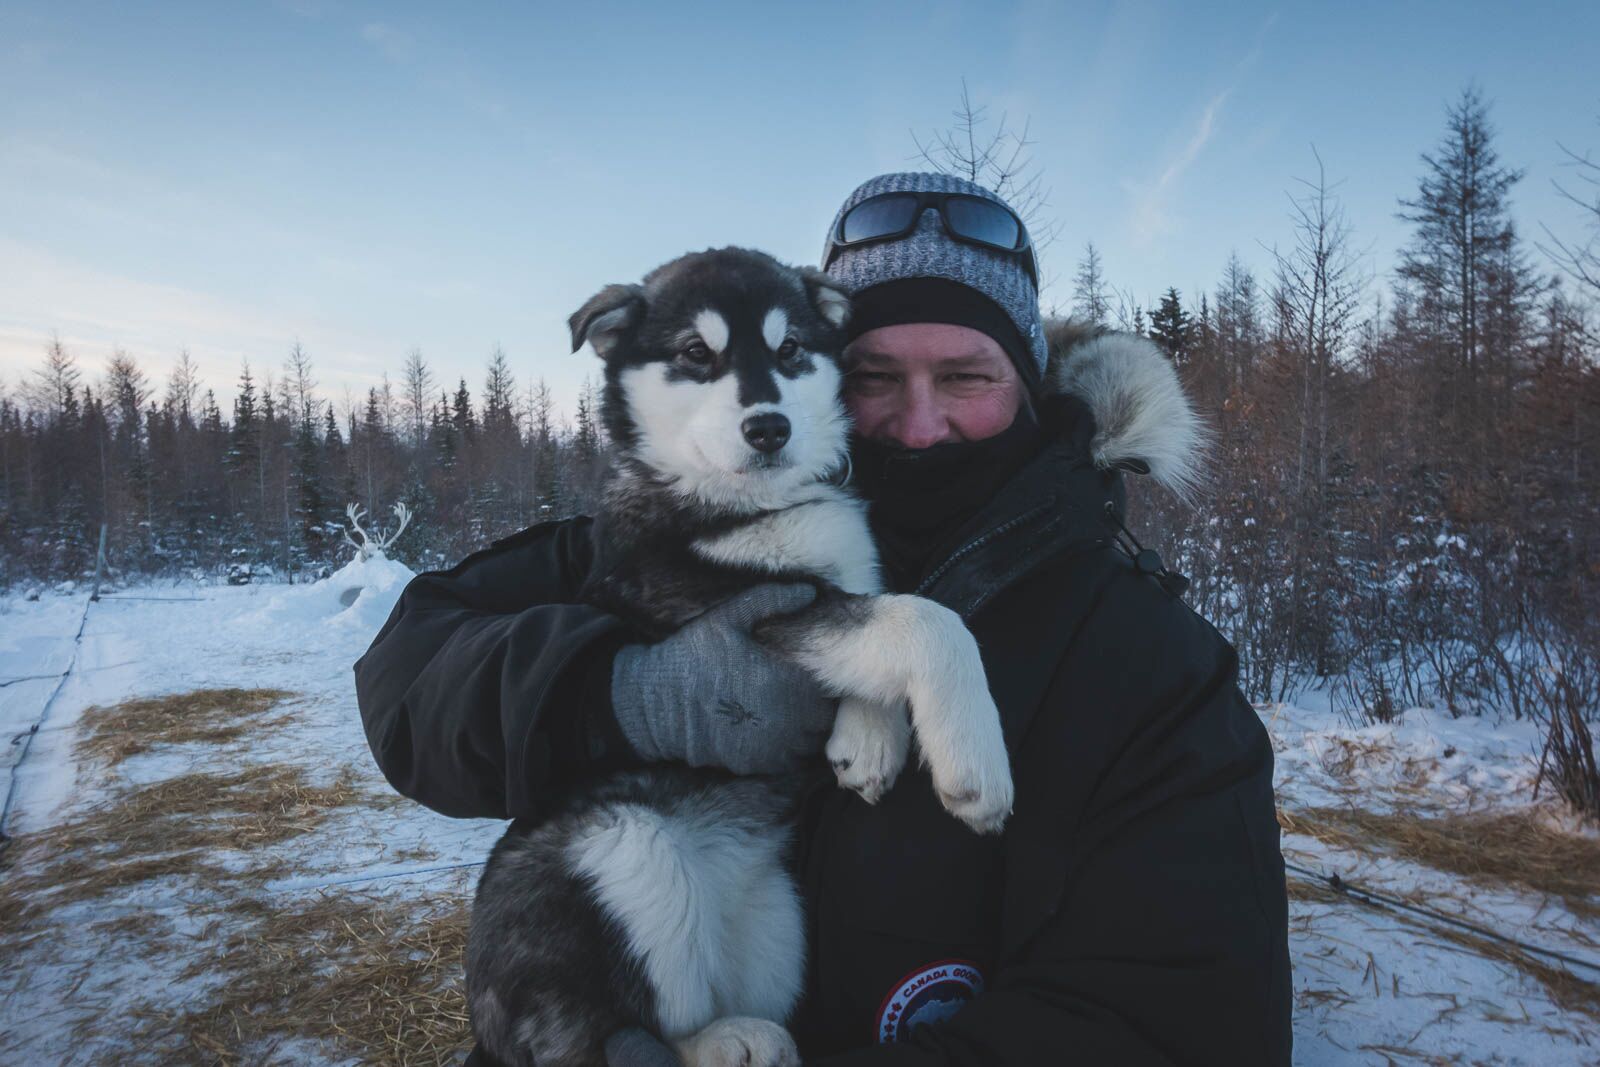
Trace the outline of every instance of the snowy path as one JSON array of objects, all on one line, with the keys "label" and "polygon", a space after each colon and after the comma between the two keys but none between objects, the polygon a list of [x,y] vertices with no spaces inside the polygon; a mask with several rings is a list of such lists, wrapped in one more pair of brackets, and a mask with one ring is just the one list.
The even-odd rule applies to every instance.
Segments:
[{"label": "snowy path", "polygon": [[[87,593],[77,598],[55,597],[36,603],[5,604],[0,619],[0,734],[8,742],[0,756],[0,796],[10,799],[27,787],[25,755],[32,761],[35,751],[43,748],[43,737],[62,728],[45,720],[45,712],[63,684],[63,674],[73,659],[78,629],[84,622]],[[34,765],[48,765],[52,762],[47,756]],[[13,785],[13,776],[20,772],[24,776]]]},{"label": "snowy path", "polygon": [[[382,801],[339,803],[307,822],[306,832],[208,856],[207,876],[157,875],[50,908],[45,936],[28,943],[0,977],[0,1063],[142,1062],[121,1035],[138,1013],[205,1002],[227,984],[206,969],[239,928],[333,894],[413,902],[463,898],[501,824],[448,819],[393,797],[371,762],[354,703],[350,668],[388,612],[405,573],[381,564],[359,576],[368,588],[349,609],[338,600],[348,581],[298,587],[142,589],[139,596],[201,599],[105,600],[91,607],[76,663],[19,777],[15,830],[21,838],[65,827],[134,790],[195,774],[294,773],[320,787],[345,779]],[[1538,975],[1416,923],[1305,887],[1291,905],[1299,1064],[1412,1063],[1589,1064],[1600,1062],[1599,1006],[1565,1008]],[[1600,961],[1600,900],[1586,908],[1511,885],[1474,882],[1379,848],[1331,839],[1293,821],[1319,809],[1520,811],[1529,796],[1536,736],[1529,725],[1456,722],[1414,713],[1400,726],[1356,730],[1315,707],[1262,709],[1277,748],[1280,802],[1292,824],[1283,845],[1293,861],[1405,896],[1539,944]],[[260,729],[234,742],[168,745],[130,756],[114,771],[76,751],[86,708],[131,699],[214,687],[284,689],[294,694],[267,714]],[[47,595],[38,602],[0,601],[0,681],[38,675],[0,687],[0,725],[8,738],[32,725],[70,658],[84,597]],[[249,1062],[342,1062],[324,1046],[291,1041],[257,1049]],[[9,746],[3,770],[9,777],[17,746]],[[0,881],[30,870],[25,858]]]},{"label": "snowy path", "polygon": [[[398,567],[347,610],[338,602],[339,590],[317,586],[137,590],[141,596],[202,599],[104,599],[90,609],[78,658],[22,770],[12,828],[20,842],[68,822],[126,791],[196,773],[228,774],[251,768],[292,768],[320,786],[346,775],[357,786],[390,803],[332,810],[310,832],[262,849],[232,851],[216,858],[225,869],[270,868],[280,875],[250,883],[250,892],[275,905],[315,899],[323,888],[461,894],[470,891],[478,865],[504,826],[497,822],[447,819],[395,797],[370,757],[354,701],[350,668],[381,624],[407,575]],[[85,1063],[127,1058],[127,1051],[103,1025],[73,1034],[75,1024],[100,1023],[155,1000],[179,1005],[207,989],[206,978],[183,977],[184,952],[150,951],[136,939],[112,937],[92,927],[129,916],[162,920],[163,948],[191,937],[214,951],[226,931],[204,929],[236,891],[180,877],[157,877],[51,911],[49,935],[7,966],[0,981],[0,1063]],[[289,689],[288,721],[232,745],[162,745],[122,762],[115,775],[73,753],[84,709],[137,697],[222,687]],[[85,599],[45,596],[40,602],[9,601],[0,615],[0,678],[64,670]],[[31,726],[57,677],[0,688],[0,721],[10,735]],[[304,1062],[304,1050],[272,1062]]]}]

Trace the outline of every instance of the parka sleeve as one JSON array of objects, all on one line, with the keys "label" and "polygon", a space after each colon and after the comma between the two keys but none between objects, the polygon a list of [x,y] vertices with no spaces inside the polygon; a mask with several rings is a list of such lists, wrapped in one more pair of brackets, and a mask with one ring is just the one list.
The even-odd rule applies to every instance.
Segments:
[{"label": "parka sleeve", "polygon": [[1286,893],[1272,790],[1272,749],[1259,718],[1236,686],[1236,656],[1219,634],[1151,580],[1116,578],[1061,660],[1023,750],[1013,757],[1018,793],[1008,839],[1006,922],[1018,934],[985,991],[951,1017],[913,1030],[906,1040],[806,1062],[818,1067],[997,1067],[1048,1064],[1288,1064],[1291,1045]]},{"label": "parka sleeve", "polygon": [[461,817],[512,818],[536,815],[566,783],[581,773],[594,749],[590,739],[609,724],[609,664],[628,632],[619,618],[576,598],[591,561],[590,520],[581,518],[536,526],[473,555],[448,571],[420,574],[407,585],[384,626],[354,667],[357,699],[371,752],[396,791],[444,814]]}]

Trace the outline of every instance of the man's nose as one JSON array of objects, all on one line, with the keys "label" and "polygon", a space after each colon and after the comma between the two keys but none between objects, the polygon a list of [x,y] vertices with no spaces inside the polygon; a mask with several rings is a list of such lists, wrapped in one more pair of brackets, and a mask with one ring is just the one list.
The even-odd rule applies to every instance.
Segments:
[{"label": "man's nose", "polygon": [[909,449],[927,448],[947,440],[949,436],[949,423],[932,396],[921,390],[908,390],[905,406],[894,426],[893,436],[902,447]]}]

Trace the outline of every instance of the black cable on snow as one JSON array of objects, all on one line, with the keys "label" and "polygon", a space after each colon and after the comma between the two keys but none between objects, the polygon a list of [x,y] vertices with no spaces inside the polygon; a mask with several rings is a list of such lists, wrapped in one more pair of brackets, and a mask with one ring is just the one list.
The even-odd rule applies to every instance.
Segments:
[{"label": "black cable on snow", "polygon": [[12,839],[7,830],[17,793],[21,769],[31,751],[33,741],[46,721],[55,702],[76,664],[89,608],[93,600],[91,596],[86,600],[74,640],[72,655],[66,668],[59,676],[57,683],[43,707],[38,718],[29,730],[12,739],[14,745],[20,737],[23,746],[20,754],[11,768],[11,775],[3,807],[0,807],[0,853],[8,847]]},{"label": "black cable on snow", "polygon": [[1285,860],[1284,865],[1288,869],[1310,877],[1338,894],[1372,907],[1410,912],[1469,931],[1485,938],[1564,963],[1600,973],[1600,963],[1512,938],[1478,924],[1344,880],[1338,873],[1324,874]]}]

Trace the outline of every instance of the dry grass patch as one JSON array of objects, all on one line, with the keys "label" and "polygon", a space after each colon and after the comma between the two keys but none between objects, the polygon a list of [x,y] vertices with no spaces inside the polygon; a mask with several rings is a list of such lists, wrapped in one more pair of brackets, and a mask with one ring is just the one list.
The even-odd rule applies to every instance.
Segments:
[{"label": "dry grass patch", "polygon": [[1342,780],[1348,780],[1360,766],[1391,760],[1394,753],[1388,744],[1372,739],[1355,738],[1335,735],[1323,738],[1324,746],[1318,751],[1318,760],[1323,771],[1331,777]]},{"label": "dry grass patch", "polygon": [[265,714],[296,694],[282,689],[211,688],[130,700],[108,707],[96,706],[85,710],[81,721],[85,732],[76,745],[76,754],[101,760],[112,766],[164,744],[200,743],[217,744],[232,742],[247,734],[279,726],[289,721],[287,713],[267,721]]},{"label": "dry grass patch", "polygon": [[[1448,925],[1431,923],[1425,918],[1385,907],[1372,906],[1339,893],[1322,883],[1291,877],[1288,881],[1288,895],[1291,902],[1370,907],[1394,920],[1423,933],[1427,941],[1507,965],[1535,981],[1546,990],[1552,1002],[1564,1011],[1578,1013],[1600,1023],[1600,984],[1579,975],[1556,962],[1527,951],[1516,945]],[[1357,999],[1344,989],[1308,988],[1296,994],[1301,1004],[1354,1004]],[[1305,932],[1315,933],[1315,917],[1306,917]],[[1504,1022],[1522,1022],[1509,1016]],[[1400,995],[1396,985],[1394,995]]]},{"label": "dry grass patch", "polygon": [[1416,1063],[1429,1067],[1457,1067],[1461,1062],[1459,1056],[1438,1054],[1405,1046],[1390,1044],[1363,1044],[1358,1047],[1363,1051],[1382,1056],[1386,1067],[1398,1067],[1402,1064]]},{"label": "dry grass patch", "polygon": [[258,857],[235,869],[220,863],[228,855],[253,856],[261,849],[313,831],[336,810],[358,806],[384,807],[398,799],[366,790],[348,766],[329,784],[314,784],[298,766],[269,764],[229,773],[193,773],[126,790],[64,823],[15,841],[4,878],[4,893],[21,904],[13,921],[0,920],[0,937],[14,936],[37,924],[49,910],[66,904],[103,897],[116,890],[166,876],[202,879],[210,885],[259,882],[285,872],[286,860]]},{"label": "dry grass patch", "polygon": [[[110,766],[110,793],[50,828],[17,837],[0,858],[0,955],[34,966],[57,956],[62,908],[87,902],[88,930],[120,958],[161,955],[176,964],[197,960],[184,977],[207,989],[179,1007],[143,1006],[139,1032],[99,1011],[80,1012],[79,1038],[110,1042],[138,1062],[240,1063],[248,1059],[242,1049],[253,1042],[331,1039],[344,1052],[376,1063],[449,1063],[469,1042],[460,977],[466,925],[464,902],[417,905],[356,897],[262,898],[261,882],[297,871],[295,850],[276,847],[317,831],[351,808],[382,809],[405,803],[398,795],[368,787],[353,766],[313,778],[303,766],[275,763],[187,773],[145,785],[128,785],[118,765],[160,744],[233,742],[286,722],[284,690],[204,690],[93,709],[86,716],[79,752]],[[113,911],[96,903],[132,887],[165,877],[195,896],[182,924],[133,900]]]},{"label": "dry grass patch", "polygon": [[38,937],[37,929],[42,910],[38,904],[23,893],[12,863],[8,861],[0,861],[0,946],[4,946],[9,952],[15,952]]},{"label": "dry grass patch", "polygon": [[144,943],[171,934],[172,926],[171,921],[156,913],[140,911],[130,911],[120,916],[95,922],[92,928],[96,933],[119,939],[133,939]]},{"label": "dry grass patch", "polygon": [[472,1041],[461,979],[467,930],[467,906],[464,898],[389,898],[368,894],[322,893],[266,907],[255,901],[234,910],[232,923],[241,926],[210,955],[192,965],[184,977],[217,977],[205,1002],[181,1011],[146,1005],[136,1013],[141,1022],[133,1037],[138,1047],[160,1046],[173,1062],[231,1065],[255,1060],[263,1047],[298,1038],[324,1042],[365,1063],[428,1065],[454,1063]]},{"label": "dry grass patch", "polygon": [[1432,936],[1485,958],[1505,963],[1538,982],[1548,993],[1554,1003],[1565,1011],[1580,1013],[1600,1023],[1600,984],[1581,977],[1557,963],[1527,952],[1515,945],[1482,936],[1454,927],[1432,925],[1425,927]]},{"label": "dry grass patch", "polygon": [[1389,741],[1382,739],[1329,736],[1321,739],[1322,745],[1318,752],[1318,760],[1322,770],[1332,781],[1324,784],[1337,793],[1352,795],[1368,791],[1375,787],[1356,778],[1356,772],[1362,768],[1386,767],[1391,769],[1392,780],[1381,789],[1401,797],[1414,798],[1423,795],[1438,774],[1441,764],[1437,757],[1405,755],[1395,749]]},{"label": "dry grass patch", "polygon": [[1415,812],[1376,813],[1355,808],[1320,807],[1280,813],[1280,822],[1287,830],[1308,835],[1336,847],[1370,851],[1378,847],[1415,862],[1483,884],[1510,885],[1561,898],[1571,911],[1591,918],[1600,915],[1600,841],[1559,831],[1529,812],[1427,815]]}]

